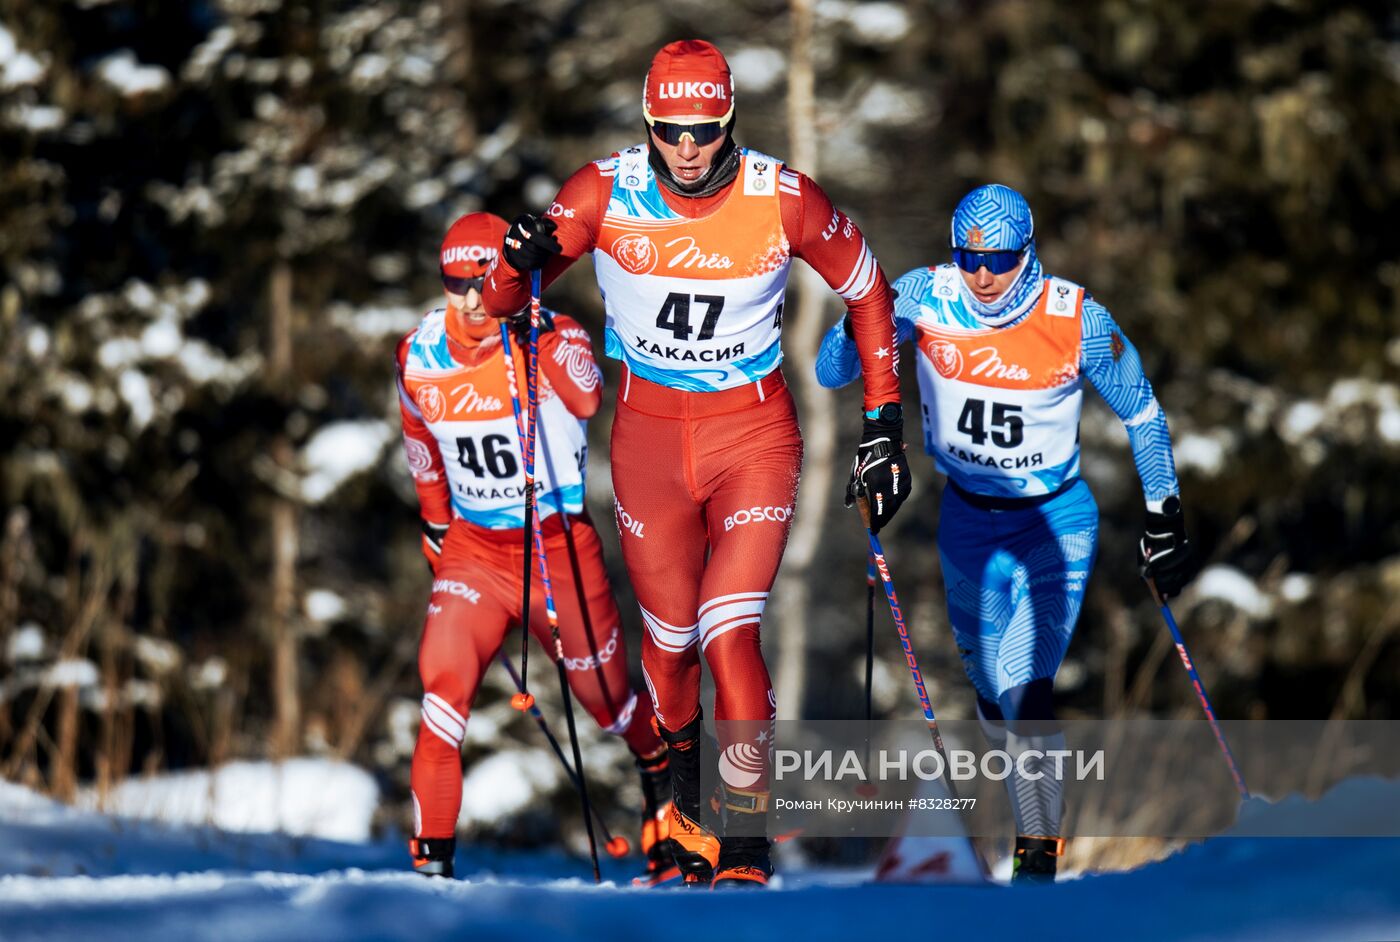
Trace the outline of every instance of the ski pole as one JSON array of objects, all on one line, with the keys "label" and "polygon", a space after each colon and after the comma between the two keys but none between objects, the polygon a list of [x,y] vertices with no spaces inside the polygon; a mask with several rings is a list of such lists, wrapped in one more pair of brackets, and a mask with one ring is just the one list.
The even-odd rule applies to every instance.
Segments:
[{"label": "ski pole", "polygon": [[[951,775],[951,769],[948,758],[922,674],[918,666],[909,633],[880,541],[870,526],[870,511],[868,499],[861,495],[857,500],[857,505],[867,532],[870,549],[870,558],[879,574],[892,615],[935,748],[943,763],[943,777],[951,799],[959,801],[959,795]],[[982,855],[972,843],[973,854],[984,877],[989,876],[990,868]]]},{"label": "ski pole", "polygon": [[1159,592],[1152,577],[1144,577],[1155,602],[1158,606],[1174,640],[1180,659],[1185,668],[1226,762],[1237,789],[1244,801],[1251,797],[1235,758],[1218,723],[1210,700],[1200,677],[1189,654],[1181,631],[1166,601]]},{"label": "ski pole", "polygon": [[[531,330],[526,365],[527,409],[522,423],[508,323],[500,323],[503,349],[507,366],[507,382],[510,389],[518,430],[522,434],[527,498],[526,509],[526,524],[532,535],[539,566],[547,619],[549,624],[575,769],[595,881],[601,883],[596,839],[572,705],[572,696],[568,683],[565,661],[539,515],[530,511],[537,510],[537,496],[534,486],[534,470],[537,414],[538,341],[540,312],[540,273],[535,269],[531,274]],[[534,701],[527,691],[512,696],[512,705],[523,711]],[[530,601],[527,591],[523,615],[529,613]],[[522,643],[528,645],[528,631]],[[522,687],[525,679],[522,663]]]},{"label": "ski pole", "polygon": [[918,666],[909,633],[880,541],[870,526],[870,512],[868,500],[862,496],[857,499],[858,508],[867,531],[871,556],[880,577],[905,656],[934,745],[943,762],[944,768],[944,778],[952,798],[958,799],[956,788],[951,777],[948,758],[923,676]]},{"label": "ski pole", "polygon": [[872,698],[874,649],[874,597],[877,574],[874,556],[868,554],[866,578],[867,585],[866,600],[866,623],[867,629],[866,640],[865,689],[865,717],[867,724],[873,719],[873,702]]},{"label": "ski pole", "polygon": [[[575,587],[577,599],[585,633],[594,659],[594,668],[605,703],[611,715],[617,716],[617,709],[613,694],[606,681],[603,670],[603,662],[599,654],[582,574],[581,565],[576,544],[571,527],[571,521],[564,519],[564,532],[571,573]],[[561,506],[559,512],[564,513]]]},{"label": "ski pole", "polygon": [[[527,711],[534,703],[534,698],[528,691],[528,661],[530,634],[532,560],[531,556],[534,537],[534,465],[535,405],[533,387],[530,391],[530,412],[527,420],[522,420],[521,409],[508,324],[503,318],[499,325],[502,339],[507,378],[516,425],[522,448],[525,484],[525,493],[523,517],[524,550],[523,554],[521,623],[522,627],[520,680],[518,693],[512,696],[511,703],[517,710]],[[532,337],[537,327],[539,306],[540,284],[539,271],[531,271],[531,315]],[[533,381],[530,376],[531,366],[527,358],[527,384]]]},{"label": "ski pole", "polygon": [[[537,704],[532,703],[528,711],[545,737],[574,786],[578,788],[578,777],[564,754],[562,748],[550,729],[544,716]],[[605,839],[605,847],[610,856],[617,858],[623,857],[630,852],[630,843],[626,837],[612,835],[600,812],[594,807],[593,811],[594,817]],[[506,653],[502,650],[497,656],[519,691],[522,681],[513,664]]]},{"label": "ski pole", "polygon": [[[877,576],[874,558],[868,554],[866,576],[866,629],[865,692],[865,705],[864,768],[870,769],[870,726],[873,716],[872,689],[873,685],[874,635],[874,595]],[[855,789],[860,795],[870,796],[876,794],[878,790],[872,783],[866,782]]]}]

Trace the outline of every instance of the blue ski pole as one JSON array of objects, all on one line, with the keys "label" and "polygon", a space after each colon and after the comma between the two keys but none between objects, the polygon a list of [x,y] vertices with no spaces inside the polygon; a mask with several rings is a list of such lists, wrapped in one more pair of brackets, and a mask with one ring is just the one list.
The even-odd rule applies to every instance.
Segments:
[{"label": "blue ski pole", "polygon": [[[509,326],[503,319],[500,325],[507,380],[518,431],[522,440],[526,496],[525,525],[532,537],[540,571],[541,581],[568,731],[570,736],[574,765],[596,883],[602,882],[592,815],[574,717],[563,649],[538,510],[534,475],[538,404],[538,343],[540,312],[540,272],[534,269],[531,273],[530,335],[526,367],[527,409],[523,418],[516,379]],[[535,700],[525,689],[524,663],[522,663],[520,692],[512,697],[512,705],[522,711],[528,710]],[[523,623],[527,628],[522,646],[528,646],[528,618],[530,599],[526,580],[526,592],[522,614]],[[531,569],[526,551],[526,573]]]},{"label": "blue ski pole", "polygon": [[956,798],[956,791],[948,771],[948,758],[923,676],[918,665],[909,633],[880,541],[870,526],[870,513],[868,500],[861,496],[856,503],[867,531],[870,553],[885,593],[922,709],[936,749],[943,761],[947,783],[950,793]]},{"label": "blue ski pole", "polygon": [[1235,758],[1217,721],[1213,707],[1200,677],[1189,654],[1181,631],[1166,601],[1158,591],[1153,578],[1146,576],[1145,581],[1173,637],[1180,659],[1184,666],[1227,764],[1231,775],[1242,798],[1247,800],[1251,797]]}]

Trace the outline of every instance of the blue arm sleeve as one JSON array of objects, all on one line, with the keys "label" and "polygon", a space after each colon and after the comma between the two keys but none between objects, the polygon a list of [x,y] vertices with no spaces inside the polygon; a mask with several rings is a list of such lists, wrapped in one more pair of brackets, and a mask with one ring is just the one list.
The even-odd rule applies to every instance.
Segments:
[{"label": "blue arm sleeve", "polygon": [[824,336],[816,360],[815,369],[818,382],[825,388],[839,388],[857,379],[862,372],[855,343],[844,334],[843,321],[837,321]]},{"label": "blue arm sleeve", "polygon": [[[857,379],[862,373],[855,343],[844,333],[843,321],[839,321],[824,335],[816,360],[815,369],[818,382],[825,388],[839,388]],[[916,288],[910,278],[928,269],[918,269],[903,276],[893,284],[898,295],[895,302],[896,342],[901,345],[915,336],[914,322],[918,313],[918,304],[914,301]]]},{"label": "blue arm sleeve", "polygon": [[1171,441],[1165,414],[1161,409],[1142,367],[1138,352],[1102,305],[1087,296],[1083,304],[1081,370],[1125,426],[1146,501],[1153,504],[1179,492]]}]

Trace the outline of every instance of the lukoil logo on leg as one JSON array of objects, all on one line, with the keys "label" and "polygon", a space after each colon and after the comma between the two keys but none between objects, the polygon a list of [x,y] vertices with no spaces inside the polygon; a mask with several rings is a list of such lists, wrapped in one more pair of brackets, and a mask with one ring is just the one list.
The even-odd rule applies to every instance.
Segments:
[{"label": "lukoil logo on leg", "polygon": [[644,522],[630,516],[615,496],[614,503],[620,533],[624,531],[633,535],[640,539],[644,538]]},{"label": "lukoil logo on leg", "polygon": [[439,579],[432,583],[432,594],[444,593],[461,598],[473,603],[479,602],[481,597],[480,592],[459,581]]}]

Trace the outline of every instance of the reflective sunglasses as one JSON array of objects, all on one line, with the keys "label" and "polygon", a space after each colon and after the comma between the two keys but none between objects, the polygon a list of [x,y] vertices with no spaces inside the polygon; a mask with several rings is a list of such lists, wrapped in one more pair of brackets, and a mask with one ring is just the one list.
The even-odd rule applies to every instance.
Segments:
[{"label": "reflective sunglasses", "polygon": [[957,247],[952,249],[954,261],[962,271],[974,274],[983,266],[993,275],[1001,275],[1014,270],[1020,263],[1026,250],[981,252]]},{"label": "reflective sunglasses", "polygon": [[720,139],[726,131],[733,113],[732,108],[724,117],[691,123],[677,123],[659,120],[644,113],[646,123],[661,141],[671,146],[678,146],[686,136],[690,136],[697,146],[704,146]]},{"label": "reflective sunglasses", "polygon": [[465,295],[469,289],[474,289],[480,293],[484,284],[484,276],[468,278],[459,278],[442,273],[441,277],[445,288],[451,293],[458,295]]}]

